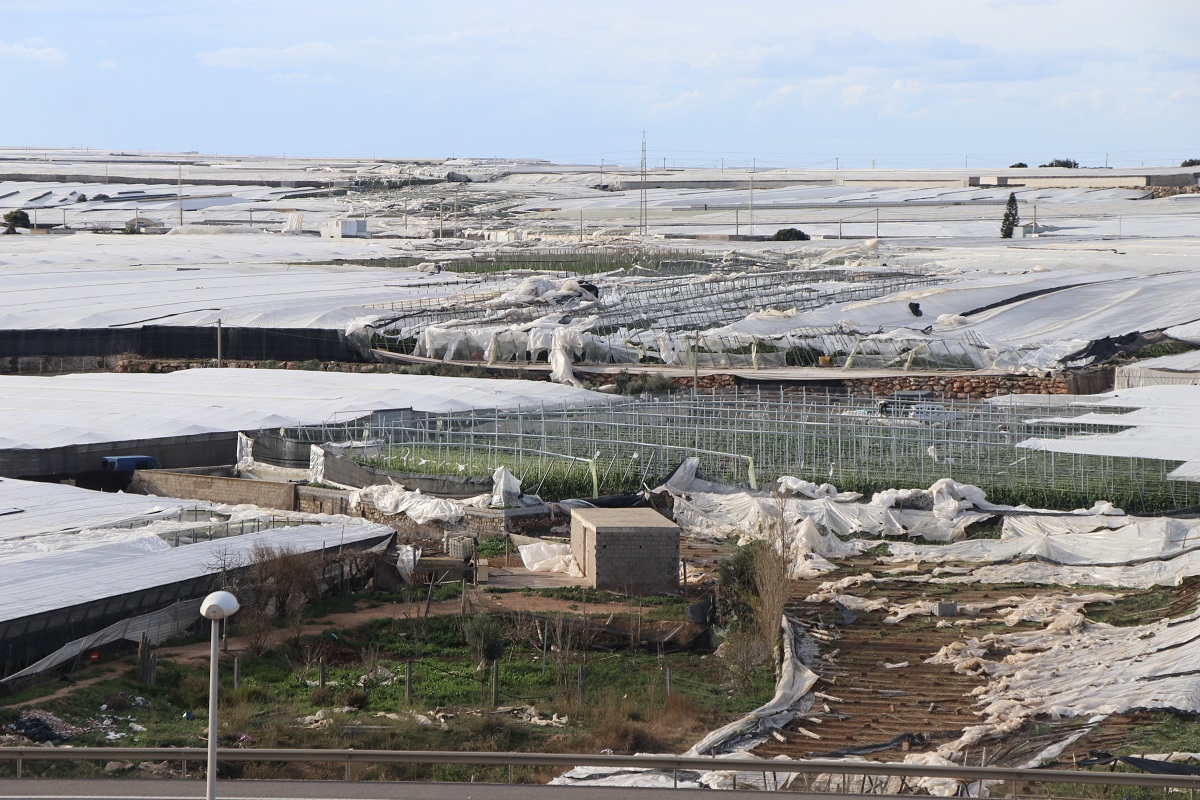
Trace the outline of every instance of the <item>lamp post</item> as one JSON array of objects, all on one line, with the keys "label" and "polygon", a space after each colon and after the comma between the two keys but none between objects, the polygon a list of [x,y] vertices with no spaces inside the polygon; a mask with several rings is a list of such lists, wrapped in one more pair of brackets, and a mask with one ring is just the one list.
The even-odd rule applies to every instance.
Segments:
[{"label": "lamp post", "polygon": [[215,800],[218,724],[217,726],[218,703],[218,689],[219,635],[220,623],[235,614],[240,606],[235,596],[226,591],[219,591],[209,594],[203,601],[200,610],[201,615],[212,622],[211,637],[209,689],[209,704],[206,800]]}]

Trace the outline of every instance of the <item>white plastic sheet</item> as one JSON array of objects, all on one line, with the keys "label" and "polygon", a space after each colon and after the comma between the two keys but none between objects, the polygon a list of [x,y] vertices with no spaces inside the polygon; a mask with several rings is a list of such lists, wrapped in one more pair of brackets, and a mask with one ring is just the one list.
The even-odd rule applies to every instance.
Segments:
[{"label": "white plastic sheet", "polygon": [[532,572],[550,572],[564,573],[574,577],[583,577],[583,573],[580,569],[572,553],[570,545],[547,542],[539,542],[519,546],[518,550],[525,568]]},{"label": "white plastic sheet", "polygon": [[424,494],[420,490],[410,491],[400,485],[375,485],[352,491],[349,498],[351,508],[356,508],[364,502],[369,502],[381,512],[388,515],[404,514],[418,524],[436,521],[455,523],[462,519],[465,513],[462,507],[454,501]]},{"label": "white plastic sheet", "polygon": [[521,481],[514,476],[505,466],[498,466],[493,474],[493,489],[490,502],[491,508],[509,508],[542,505],[542,500],[538,496],[524,494],[521,490]]}]

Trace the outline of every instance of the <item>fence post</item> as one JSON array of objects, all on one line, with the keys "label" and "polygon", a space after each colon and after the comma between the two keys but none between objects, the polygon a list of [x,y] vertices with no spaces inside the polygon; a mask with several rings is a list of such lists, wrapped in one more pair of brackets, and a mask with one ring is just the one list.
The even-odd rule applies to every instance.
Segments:
[{"label": "fence post", "polygon": [[241,675],[240,674],[240,657],[235,657],[233,665],[233,686],[235,690],[240,688]]},{"label": "fence post", "polygon": [[585,669],[583,663],[578,666],[577,678],[578,684],[578,695],[579,703],[582,705],[586,703]]},{"label": "fence post", "polygon": [[[492,661],[491,670],[491,704],[494,708],[499,705],[499,661]],[[511,764],[510,771],[511,773]]]},{"label": "fence post", "polygon": [[411,705],[412,701],[412,661],[406,661],[405,666],[405,674],[404,678],[405,682],[405,700],[406,704]]},{"label": "fence post", "polygon": [[325,660],[322,656],[318,663],[318,684],[320,689],[326,688],[326,669]]}]

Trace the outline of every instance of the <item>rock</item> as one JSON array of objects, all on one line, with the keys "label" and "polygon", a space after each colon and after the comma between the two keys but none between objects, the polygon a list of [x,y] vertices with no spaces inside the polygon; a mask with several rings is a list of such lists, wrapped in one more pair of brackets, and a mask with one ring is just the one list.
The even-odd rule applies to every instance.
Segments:
[{"label": "rock", "polygon": [[125,762],[111,761],[106,763],[103,769],[104,773],[113,773],[126,771],[133,768],[134,764],[131,762]]}]

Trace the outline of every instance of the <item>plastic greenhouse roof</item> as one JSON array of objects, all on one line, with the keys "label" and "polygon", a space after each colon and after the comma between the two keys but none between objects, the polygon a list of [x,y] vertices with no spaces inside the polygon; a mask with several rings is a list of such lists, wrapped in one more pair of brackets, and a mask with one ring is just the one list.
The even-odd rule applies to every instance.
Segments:
[{"label": "plastic greenhouse roof", "polygon": [[285,545],[301,552],[320,550],[339,543],[350,544],[380,540],[394,532],[386,526],[366,523],[356,524],[350,519],[344,524],[336,523],[280,528],[172,548],[157,536],[132,534],[129,540],[106,544],[80,551],[49,552],[34,561],[0,562],[0,622],[201,577],[214,571],[214,565],[223,559],[249,556],[257,544]]},{"label": "plastic greenhouse roof", "polygon": [[345,421],[383,410],[400,409],[437,413],[536,406],[585,406],[610,402],[612,396],[546,382],[460,378],[396,374],[365,374],[286,370],[242,369],[194,369],[165,374],[79,374],[50,377],[0,376],[0,415],[7,423],[0,437],[0,449],[41,449],[89,443],[139,440]]},{"label": "plastic greenhouse roof", "polygon": [[205,505],[194,501],[129,494],[92,491],[68,485],[6,478],[0,478],[0,541],[109,526],[136,519],[152,519],[166,515],[182,507]]}]

